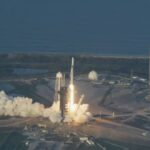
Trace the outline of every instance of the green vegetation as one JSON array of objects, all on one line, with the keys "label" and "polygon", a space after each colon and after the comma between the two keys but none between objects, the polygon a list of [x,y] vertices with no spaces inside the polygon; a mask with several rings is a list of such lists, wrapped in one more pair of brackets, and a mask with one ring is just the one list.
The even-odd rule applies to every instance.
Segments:
[{"label": "green vegetation", "polygon": [[8,130],[6,129],[0,132],[0,149],[3,150],[25,150],[28,148],[25,146],[24,139],[25,141],[25,137],[22,135],[21,134],[19,131],[10,131],[6,132],[5,130]]},{"label": "green vegetation", "polygon": [[[46,55],[48,54],[0,54],[0,77],[16,76],[13,73],[13,69],[16,68],[21,68],[48,69],[49,71],[50,72],[44,74],[49,75],[53,73],[56,73],[58,70],[66,72],[70,69],[70,62],[71,56],[67,55],[62,55],[52,54]],[[81,73],[86,73],[94,69],[95,70],[99,72],[117,73],[121,74],[130,75],[130,74],[132,70],[134,75],[138,75],[142,77],[148,77],[148,58],[125,58],[105,57],[95,57],[79,56],[75,56],[76,61],[75,66],[76,64],[76,71],[78,74]]]}]

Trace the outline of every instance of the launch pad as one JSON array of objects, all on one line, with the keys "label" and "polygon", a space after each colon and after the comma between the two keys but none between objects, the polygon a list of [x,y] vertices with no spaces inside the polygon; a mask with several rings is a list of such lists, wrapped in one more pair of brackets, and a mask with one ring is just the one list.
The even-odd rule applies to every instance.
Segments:
[{"label": "launch pad", "polygon": [[[53,104],[53,100],[59,103],[58,108],[60,113],[61,119],[59,123],[57,122],[53,123],[50,119],[41,117],[13,117],[1,116],[0,121],[1,139],[7,134],[9,134],[8,139],[1,145],[7,145],[7,142],[12,143],[9,141],[21,136],[16,133],[18,133],[26,137],[22,142],[22,144],[27,146],[28,149],[51,149],[56,148],[60,150],[63,149],[67,150],[72,148],[85,150],[98,149],[103,150],[103,148],[116,150],[117,149],[122,150],[126,149],[141,150],[150,150],[149,140],[150,138],[149,118],[150,110],[149,112],[150,105],[148,95],[148,90],[147,81],[139,77],[124,76],[121,74],[114,73],[110,74],[96,70],[96,72],[89,77],[88,74],[93,68],[88,69],[86,72],[80,73],[80,71],[83,67],[82,64],[80,68],[78,65],[78,73],[75,77],[75,81],[73,76],[73,82],[71,81],[71,71],[66,66],[61,68],[66,74],[60,72],[56,75],[51,73],[34,76],[28,76],[26,75],[21,78],[17,77],[1,79],[0,83],[1,85],[6,84],[7,94],[16,97],[16,95],[31,97],[37,103],[44,104],[46,108]],[[92,114],[92,119],[89,121],[84,121],[87,123],[79,124],[74,122],[66,123],[67,116],[70,110],[69,107],[77,109],[69,115],[77,114],[81,111],[75,111],[83,105],[82,101],[84,97],[83,92],[85,95],[85,103],[89,104],[89,110]],[[88,58],[90,63],[89,67],[96,66],[97,62],[93,65],[91,60],[93,59]],[[71,89],[75,89],[73,95],[69,93]],[[72,106],[71,99],[75,101]],[[54,117],[59,117],[58,115],[54,113]],[[67,62],[67,65],[70,61],[70,57]],[[72,88],[72,82],[75,87]],[[84,120],[84,117],[79,119]],[[15,143],[19,143],[18,141],[13,142]],[[42,67],[44,65],[39,63]],[[1,143],[2,142],[6,140],[1,140]],[[54,72],[56,74],[56,68]],[[70,77],[67,77],[69,73]],[[74,67],[72,67],[74,71]]]},{"label": "launch pad", "polygon": [[60,109],[62,120],[62,122],[65,121],[66,116],[67,116],[73,112],[77,112],[78,111],[84,97],[82,96],[79,101],[77,106],[77,104],[75,104],[75,93],[74,76],[74,58],[72,58],[71,63],[70,75],[70,79],[69,84],[66,83],[65,74],[64,74],[60,72],[59,71],[56,75],[55,88],[55,100],[56,104],[58,101],[60,105]]}]

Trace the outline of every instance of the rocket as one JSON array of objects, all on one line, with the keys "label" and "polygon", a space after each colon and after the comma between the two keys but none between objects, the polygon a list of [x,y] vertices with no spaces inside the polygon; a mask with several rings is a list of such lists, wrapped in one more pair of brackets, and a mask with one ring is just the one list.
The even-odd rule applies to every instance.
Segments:
[{"label": "rocket", "polygon": [[[72,57],[71,63],[70,78],[70,82],[68,86],[66,86],[65,81],[65,75],[64,75],[60,72],[59,71],[56,75],[55,90],[55,100],[60,102],[60,110],[62,119],[62,123],[64,121],[65,117],[65,113],[69,111],[68,110],[72,109],[74,105],[74,58]],[[68,95],[70,96],[68,102]],[[80,105],[81,101],[79,104]]]},{"label": "rocket", "polygon": [[74,57],[72,57],[71,65],[70,78],[70,84],[73,85],[74,83]]},{"label": "rocket", "polygon": [[60,94],[60,108],[62,120],[63,123],[65,117],[65,113],[68,112],[69,108],[68,106],[72,106],[72,105],[74,102],[74,94],[73,92],[74,88],[74,84],[73,86],[74,82],[74,58],[72,57],[71,63],[70,78],[69,91],[71,94],[71,98],[69,102],[69,104],[67,100],[68,92],[68,88],[64,86],[65,87],[61,87]]}]

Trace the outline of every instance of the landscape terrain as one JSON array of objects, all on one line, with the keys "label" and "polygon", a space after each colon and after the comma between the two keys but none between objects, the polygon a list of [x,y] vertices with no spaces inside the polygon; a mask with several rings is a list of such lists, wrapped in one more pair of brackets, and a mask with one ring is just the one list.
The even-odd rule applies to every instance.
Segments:
[{"label": "landscape terrain", "polygon": [[[76,99],[78,100],[83,93],[85,95],[83,103],[89,104],[89,111],[92,115],[91,119],[87,122],[83,124],[52,123],[48,119],[40,117],[34,117],[4,116],[0,116],[0,149],[5,150],[27,150],[67,150],[71,149],[88,150],[99,150],[150,150],[150,102],[149,75],[149,61],[148,57],[114,57],[82,55],[74,55],[75,61],[75,77]],[[13,97],[20,96],[32,98],[33,102],[37,102],[42,104],[46,107],[49,107],[53,104],[55,92],[55,79],[56,73],[60,71],[65,73],[67,82],[68,82],[70,74],[70,62],[72,55],[48,53],[0,53],[0,91],[4,91],[8,96]],[[98,80],[96,81],[89,80],[88,75],[91,70],[97,71],[98,76]]]}]

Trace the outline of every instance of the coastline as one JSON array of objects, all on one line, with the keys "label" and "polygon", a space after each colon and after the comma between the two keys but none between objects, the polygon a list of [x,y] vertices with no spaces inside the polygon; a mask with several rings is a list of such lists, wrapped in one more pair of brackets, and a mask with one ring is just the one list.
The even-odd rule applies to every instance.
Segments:
[{"label": "coastline", "polygon": [[7,51],[9,52],[0,52],[0,55],[6,54],[10,55],[8,54],[15,55],[33,55],[31,54],[36,55],[41,55],[45,56],[44,55],[48,56],[52,55],[65,56],[76,56],[84,58],[89,58],[89,57],[93,58],[91,57],[96,58],[111,58],[122,59],[120,58],[125,59],[148,59],[150,56],[146,55],[135,55],[119,54],[100,54],[90,53],[86,52],[88,53],[82,52],[54,52],[42,51],[44,52],[36,51],[38,52],[34,51],[15,51],[11,52]]}]

